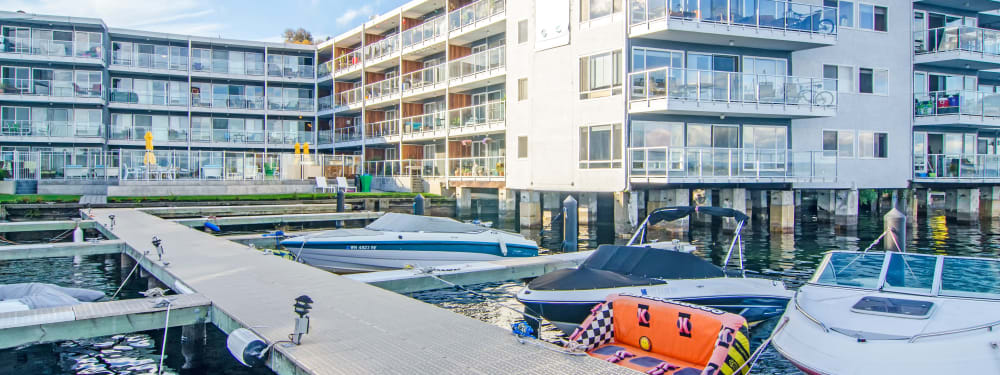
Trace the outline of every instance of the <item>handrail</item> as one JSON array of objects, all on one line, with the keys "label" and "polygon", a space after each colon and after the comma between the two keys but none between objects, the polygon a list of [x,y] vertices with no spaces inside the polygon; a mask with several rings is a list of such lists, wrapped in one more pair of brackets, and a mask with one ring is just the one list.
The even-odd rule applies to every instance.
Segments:
[{"label": "handrail", "polygon": [[447,110],[440,110],[434,112],[411,116],[403,117],[401,121],[402,134],[419,134],[444,129]]},{"label": "handrail", "polygon": [[382,137],[399,134],[399,129],[400,119],[392,119],[374,122],[366,124],[366,127],[372,131],[366,133],[367,138]]},{"label": "handrail", "polygon": [[399,50],[399,46],[400,34],[394,34],[384,38],[371,44],[365,46],[365,59],[368,61],[379,59],[392,54]]},{"label": "handrail", "polygon": [[134,90],[125,90],[111,89],[109,101],[116,103],[169,106],[187,106],[188,100],[188,95],[184,94],[178,95],[173,95],[169,92],[164,93],[144,92],[138,92]]},{"label": "handrail", "polygon": [[405,49],[409,47],[423,42],[428,40],[432,40],[444,34],[445,16],[441,15],[424,21],[423,23],[412,28],[403,31],[401,35],[401,47]]},{"label": "handrail", "polygon": [[0,95],[17,95],[40,96],[65,97],[90,97],[99,98],[103,97],[104,92],[103,83],[92,84],[90,88],[81,86],[75,81],[60,81],[33,79],[25,79],[3,78],[0,82]]},{"label": "handrail", "polygon": [[747,179],[803,179],[836,178],[837,158],[833,156],[827,156],[821,151],[798,151],[786,149],[726,148],[717,147],[648,146],[646,147],[628,147],[630,157],[629,176],[635,178],[650,178]]},{"label": "handrail", "polygon": [[[701,9],[702,2],[655,0],[630,0],[631,15],[629,25],[634,26],[664,19],[679,19],[689,21],[726,24],[731,25],[785,30],[792,31],[835,35],[837,31],[837,8],[782,0],[772,0],[773,8],[764,8],[758,7],[741,12],[729,11],[729,7],[722,9]],[[686,8],[690,4],[696,5],[693,9]]]},{"label": "handrail", "polygon": [[993,55],[1000,55],[1000,30],[987,29],[971,26],[947,26],[936,28],[913,31],[914,51],[916,55],[958,50]]},{"label": "handrail", "polygon": [[968,90],[947,90],[930,92],[914,93],[914,116],[918,117],[925,116],[938,116],[959,115],[1000,117],[1000,93],[993,93]]},{"label": "handrail", "polygon": [[666,98],[701,101],[741,102],[769,104],[801,105],[831,107],[837,106],[838,100],[837,83],[836,79],[827,79],[779,75],[664,67],[629,73],[630,101]]},{"label": "handrail", "polygon": [[370,83],[364,86],[365,92],[365,100],[374,100],[383,97],[399,93],[399,89],[400,77],[390,77],[376,82]]},{"label": "handrail", "polygon": [[505,100],[497,100],[477,105],[464,107],[450,110],[451,127],[459,128],[469,126],[481,125],[487,123],[500,122],[505,120]]},{"label": "handrail", "polygon": [[796,291],[792,299],[793,299],[796,310],[809,320],[821,327],[825,333],[829,333],[830,329],[823,323],[817,319],[812,316],[804,310],[800,304],[798,298],[800,291]]},{"label": "handrail", "polygon": [[474,23],[505,11],[505,0],[480,0],[470,3],[448,13],[450,29],[454,30]]},{"label": "handrail", "polygon": [[362,94],[363,94],[364,87],[356,87],[349,90],[344,91],[336,94],[336,105],[350,105],[361,102],[363,98]]},{"label": "handrail", "polygon": [[923,338],[941,336],[961,333],[968,332],[976,330],[989,328],[1000,325],[1000,320],[992,322],[969,327],[950,330],[926,333],[923,333],[911,336],[908,342],[911,343]]},{"label": "handrail", "polygon": [[428,67],[412,72],[401,75],[401,84],[404,91],[412,90],[441,83],[445,81],[445,63],[440,64]]},{"label": "handrail", "polygon": [[161,58],[162,55],[151,53],[143,53],[134,51],[130,54],[126,54],[116,50],[112,55],[112,59],[111,64],[115,66],[126,66],[150,69],[188,71],[188,57],[184,56],[175,59],[174,56],[169,54]]},{"label": "handrail", "polygon": [[505,66],[505,45],[501,45],[495,47],[453,60],[449,62],[449,78],[453,80],[476,74],[490,70],[497,69]]}]

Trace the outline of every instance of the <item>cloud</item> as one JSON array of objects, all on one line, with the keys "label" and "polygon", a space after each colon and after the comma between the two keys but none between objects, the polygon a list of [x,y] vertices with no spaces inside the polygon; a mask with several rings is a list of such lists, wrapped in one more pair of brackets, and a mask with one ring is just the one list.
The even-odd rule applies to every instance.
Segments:
[{"label": "cloud", "polygon": [[1,0],[0,9],[21,10],[30,13],[100,18],[110,27],[137,28],[144,30],[208,36],[216,36],[225,26],[211,16],[216,13],[212,3],[197,0],[139,1],[113,0]]},{"label": "cloud", "polygon": [[371,5],[366,5],[359,8],[351,9],[346,10],[342,15],[336,18],[336,23],[342,26],[346,25],[350,23],[360,16],[364,17],[368,16],[372,14],[374,10]]}]

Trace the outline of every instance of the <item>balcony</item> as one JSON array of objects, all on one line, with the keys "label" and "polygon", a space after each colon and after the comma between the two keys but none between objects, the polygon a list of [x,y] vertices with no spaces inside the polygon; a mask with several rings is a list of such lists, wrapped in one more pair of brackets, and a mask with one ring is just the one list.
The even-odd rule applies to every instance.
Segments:
[{"label": "balcony", "polygon": [[0,36],[0,59],[8,60],[29,61],[48,63],[57,62],[103,66],[105,62],[104,50],[101,42],[91,42],[56,40],[48,40]]},{"label": "balcony", "polygon": [[[132,144],[139,145],[145,142],[144,136],[148,132],[152,133],[155,144],[160,145],[166,144],[181,145],[185,145],[188,141],[188,129],[184,128],[148,127],[136,127],[129,125],[111,124],[110,130],[109,143],[123,144]],[[197,134],[200,129],[193,129],[192,135]],[[210,130],[205,130],[209,134],[208,141],[211,141]],[[114,142],[116,141],[127,141],[125,142]]]},{"label": "balcony", "polygon": [[630,0],[629,37],[654,39],[723,46],[732,46],[792,51],[834,45],[837,39],[837,8],[777,0],[761,1],[757,8],[749,9],[742,6],[746,2],[731,0],[728,6],[718,6],[702,9],[709,2],[701,1]]},{"label": "balcony", "polygon": [[406,97],[412,97],[415,99],[427,98],[441,94],[436,92],[445,88],[445,63],[433,66],[425,68],[414,72],[407,73],[401,76],[402,93]]},{"label": "balcony", "polygon": [[330,95],[318,98],[317,105],[319,112],[324,112],[333,110],[334,106],[334,95]]},{"label": "balcony", "polygon": [[186,111],[188,104],[188,98],[187,94],[142,92],[118,90],[112,89],[109,98],[111,108],[134,109],[157,109]]},{"label": "balcony", "polygon": [[305,83],[313,83],[315,68],[311,65],[299,65],[283,64],[269,63],[267,66],[267,75],[270,80],[275,78]]},{"label": "balcony", "polygon": [[373,143],[396,142],[400,133],[400,119],[391,119],[367,124],[365,137],[366,143],[372,144]]},{"label": "balcony", "polygon": [[181,76],[186,76],[189,62],[187,56],[178,56],[160,55],[149,53],[123,53],[120,51],[115,51],[112,56],[112,61],[109,69],[113,71],[118,71],[138,73],[157,73]]},{"label": "balcony", "polygon": [[365,85],[364,89],[365,99],[365,105],[369,106],[381,104],[387,101],[399,99],[400,87],[400,82],[399,77],[393,77]]},{"label": "balcony", "polygon": [[769,118],[802,118],[835,116],[837,109],[837,97],[836,80],[786,76],[781,76],[671,68],[660,68],[629,74],[630,89],[629,108],[630,113],[650,113],[696,115],[728,115]]},{"label": "balcony", "polygon": [[362,129],[358,126],[353,126],[349,127],[342,128],[333,130],[333,139],[335,146],[344,146],[339,143],[346,143],[358,141],[362,140]]},{"label": "balcony", "polygon": [[414,140],[422,140],[434,138],[442,138],[446,136],[447,132],[445,120],[446,114],[444,110],[436,112],[413,116],[405,117],[401,119],[402,136],[403,140],[409,141]]},{"label": "balcony", "polygon": [[293,148],[295,143],[303,144],[308,143],[313,144],[313,134],[311,131],[307,131],[294,129],[286,129],[283,131],[280,129],[267,129],[267,142],[269,147],[276,147]]},{"label": "balcony", "polygon": [[265,99],[263,96],[229,95],[209,95],[201,94],[196,96],[191,100],[192,111],[201,112],[226,113],[242,113],[255,114],[263,112]]},{"label": "balcony", "polygon": [[945,68],[982,70],[1000,68],[1000,31],[967,26],[951,26],[914,32],[914,64]]},{"label": "balcony", "polygon": [[196,77],[210,79],[242,79],[263,80],[265,75],[265,65],[263,61],[247,61],[241,64],[230,64],[229,60],[196,60],[192,62],[191,71],[191,76]]},{"label": "balcony", "polygon": [[975,12],[983,12],[1000,9],[1000,1],[992,0],[967,0],[963,1],[945,0],[913,0],[913,2],[921,4],[945,8],[959,9],[960,10]]},{"label": "balcony", "polygon": [[0,158],[6,162],[5,168],[11,173],[10,178],[14,180],[69,179],[96,179],[117,178],[119,169],[119,154],[114,151],[103,152],[95,151],[70,152],[34,151],[29,152],[19,151],[5,151],[0,154]]},{"label": "balcony", "polygon": [[929,155],[914,155],[914,182],[931,183],[995,183],[1000,182],[1000,155],[976,154],[956,154],[950,155],[933,154]]},{"label": "balcony", "polygon": [[448,15],[450,37],[459,42],[471,42],[485,38],[491,35],[505,31],[502,26],[494,28],[488,26],[501,25],[505,18],[505,0],[479,0],[452,11]]},{"label": "balcony", "polygon": [[991,93],[971,91],[941,91],[935,92],[914,94],[914,125],[919,126],[1000,126],[1000,93]]},{"label": "balcony", "polygon": [[449,135],[468,135],[501,132],[505,130],[505,102],[501,100],[478,105],[451,110],[449,114]]},{"label": "balcony", "polygon": [[655,184],[676,183],[773,183],[836,181],[837,173],[837,157],[824,155],[822,151],[802,151],[762,149],[665,147],[630,147],[630,182]]},{"label": "balcony", "polygon": [[[400,51],[400,34],[394,34],[364,47],[366,65],[370,66],[379,67],[380,63],[384,63],[388,58],[393,56]],[[390,60],[386,66],[391,66],[393,61]]]},{"label": "balcony", "polygon": [[362,50],[359,48],[343,55],[339,56],[328,62],[324,63],[329,65],[329,67],[323,69],[333,72],[333,77],[338,77],[350,73],[354,73],[360,71],[360,67],[362,66]]},{"label": "balcony", "polygon": [[406,30],[401,33],[401,44],[403,54],[410,58],[418,59],[443,50],[443,47],[437,48],[428,48],[444,41],[446,37],[446,28],[447,26],[444,15],[427,20],[418,26]]},{"label": "balcony", "polygon": [[305,116],[313,116],[311,112],[315,111],[314,100],[310,98],[269,98],[267,100],[269,111],[298,112]]},{"label": "balcony", "polygon": [[441,159],[415,159],[372,161],[366,161],[366,171],[374,176],[383,177],[399,177],[418,176],[434,178],[447,178],[451,180],[498,181],[505,181],[504,156],[485,156],[483,157],[465,157]]},{"label": "balcony", "polygon": [[490,49],[466,56],[449,62],[449,78],[453,89],[468,89],[486,86],[505,82],[505,46],[499,46]]},{"label": "balcony", "polygon": [[87,86],[68,81],[58,81],[31,79],[19,79],[5,78],[0,81],[0,98],[10,101],[31,102],[47,102],[73,104],[104,104],[102,84],[98,83]]},{"label": "balcony", "polygon": [[333,130],[319,130],[317,133],[318,138],[317,143],[318,146],[329,146],[333,144]]},{"label": "balcony", "polygon": [[336,94],[335,99],[336,99],[335,106],[333,109],[334,113],[349,109],[359,109],[363,100],[364,87],[357,87],[352,89]]},{"label": "balcony", "polygon": [[40,121],[18,120],[3,120],[0,124],[0,140],[7,142],[27,141],[38,142],[98,143],[103,143],[103,124],[99,123],[64,121]]}]

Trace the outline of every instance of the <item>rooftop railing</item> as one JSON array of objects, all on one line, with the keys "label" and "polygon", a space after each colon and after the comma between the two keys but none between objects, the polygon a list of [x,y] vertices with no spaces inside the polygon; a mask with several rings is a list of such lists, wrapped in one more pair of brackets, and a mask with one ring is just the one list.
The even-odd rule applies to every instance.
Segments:
[{"label": "rooftop railing", "polygon": [[922,54],[951,51],[962,51],[994,55],[1000,55],[1000,30],[986,29],[969,26],[950,26],[913,32],[915,54]]},{"label": "rooftop railing", "polygon": [[445,34],[445,29],[446,25],[444,16],[439,16],[425,21],[421,24],[412,28],[403,31],[401,35],[401,46],[404,48],[431,40]]},{"label": "rooftop railing", "polygon": [[832,107],[838,106],[838,98],[835,79],[824,79],[788,76],[673,68],[660,68],[629,74],[630,90],[630,101],[668,98],[673,99],[699,101],[732,102]]},{"label": "rooftop railing", "polygon": [[500,13],[504,12],[505,8],[505,0],[478,0],[478,1],[468,4],[449,13],[449,28],[453,30],[466,26]]},{"label": "rooftop railing", "polygon": [[449,75],[450,79],[458,79],[477,74],[501,68],[505,66],[505,46],[497,46],[484,51],[478,52],[449,62]]},{"label": "rooftop railing", "polygon": [[420,70],[408,73],[401,76],[401,82],[403,91],[412,90],[435,85],[445,81],[445,64],[443,63],[433,66],[424,68]]},{"label": "rooftop railing", "polygon": [[994,93],[960,90],[942,91],[924,93],[914,93],[915,106],[915,117],[958,115],[1000,117],[1000,93]]},{"label": "rooftop railing", "polygon": [[[837,8],[782,0],[768,0],[757,2],[751,2],[749,8],[746,2],[734,0],[718,2],[661,0],[630,0],[631,17],[630,26],[669,18],[676,19],[775,29],[823,34],[836,34]],[[756,8],[752,4],[759,4]]]},{"label": "rooftop railing", "polygon": [[103,89],[102,84],[98,83],[87,86],[83,86],[72,81],[60,81],[33,79],[23,79],[5,78],[0,81],[0,95],[38,96],[65,97],[99,98],[103,97]]},{"label": "rooftop railing", "polygon": [[474,127],[482,125],[503,122],[505,119],[505,102],[502,100],[450,110],[450,126],[452,129],[469,127]]},{"label": "rooftop railing", "polygon": [[677,147],[630,147],[629,151],[631,156],[630,176],[642,178],[695,178],[701,180],[725,180],[729,179],[752,180],[827,180],[836,178],[837,166],[837,157],[825,156],[822,151],[802,151],[762,149]]},{"label": "rooftop railing", "polygon": [[930,154],[928,155],[914,155],[914,178],[923,179],[977,180],[990,179],[1000,180],[1000,155],[982,154]]},{"label": "rooftop railing", "polygon": [[85,138],[101,138],[103,134],[103,123],[98,123],[67,121],[43,121],[21,120],[2,120],[0,123],[0,135],[7,136],[32,137],[62,137]]}]

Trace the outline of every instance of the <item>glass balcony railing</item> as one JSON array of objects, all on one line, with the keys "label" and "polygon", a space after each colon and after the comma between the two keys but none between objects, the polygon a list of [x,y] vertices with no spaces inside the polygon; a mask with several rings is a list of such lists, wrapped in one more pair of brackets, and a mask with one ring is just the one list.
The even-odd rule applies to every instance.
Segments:
[{"label": "glass balcony railing", "polygon": [[728,1],[728,7],[725,2],[662,0],[630,0],[630,26],[669,18],[674,19],[786,30],[823,34],[836,34],[837,8],[779,0],[762,0],[758,2]]},{"label": "glass balcony railing", "polygon": [[443,63],[413,72],[407,73],[401,76],[402,87],[403,91],[418,89],[435,85],[445,81],[445,64]]},{"label": "glass balcony railing", "polygon": [[446,25],[444,16],[440,16],[425,21],[421,24],[412,28],[405,30],[401,35],[401,40],[402,48],[406,48],[418,44],[434,39],[445,34],[445,29]]},{"label": "glass balcony railing", "polygon": [[112,65],[117,66],[125,66],[148,69],[186,71],[188,70],[188,60],[186,56],[171,56],[148,53],[123,53],[120,51],[115,51],[112,55]]},{"label": "glass balcony railing", "polygon": [[302,144],[307,143],[313,144],[313,137],[312,132],[301,130],[288,129],[284,130],[268,130],[267,135],[268,143],[274,145],[283,145],[290,146],[296,143]]},{"label": "glass balcony railing", "polygon": [[265,65],[262,60],[254,61],[245,61],[241,63],[232,63],[231,65],[229,60],[194,60],[190,69],[194,72],[207,72],[223,74],[250,76],[258,77],[265,75]]},{"label": "glass balcony railing", "polygon": [[101,138],[103,135],[103,125],[99,123],[64,121],[41,121],[19,120],[2,120],[0,123],[0,135],[7,136],[40,137],[62,137],[85,138]]},{"label": "glass balcony railing", "polygon": [[103,45],[99,42],[79,42],[60,40],[49,40],[11,37],[4,37],[0,36],[0,45],[2,49],[0,52],[30,55],[48,56],[55,57],[76,57],[100,60],[104,59],[103,50]]},{"label": "glass balcony railing", "polygon": [[630,176],[642,178],[751,179],[777,179],[814,180],[835,178],[837,170],[837,157],[824,155],[823,151],[802,151],[763,149],[718,148],[670,147],[633,147],[629,149],[631,157]]},{"label": "glass balcony railing", "polygon": [[357,87],[352,89],[336,94],[336,106],[348,106],[362,102],[364,89],[361,87]]},{"label": "glass balcony railing", "polygon": [[369,84],[365,86],[365,99],[369,101],[387,97],[394,94],[398,94],[400,88],[399,84],[400,82],[399,77],[393,77]]},{"label": "glass balcony railing", "polygon": [[985,29],[968,26],[951,26],[913,32],[914,46],[914,54],[921,54],[952,51],[962,51],[994,55],[1000,55],[1000,30]]},{"label": "glass balcony railing", "polygon": [[401,120],[402,133],[409,135],[419,135],[437,130],[441,130],[445,128],[445,111],[438,111],[438,112],[406,117]]},{"label": "glass balcony railing", "polygon": [[362,137],[362,128],[355,126],[343,128],[333,130],[334,136],[334,142],[344,142],[360,140]]},{"label": "glass balcony railing", "polygon": [[21,79],[5,78],[0,81],[0,95],[37,96],[62,97],[97,98],[103,98],[103,88],[101,83],[89,84],[80,84],[70,81],[59,81],[32,79]]},{"label": "glass balcony railing", "polygon": [[111,130],[109,139],[118,140],[144,141],[144,137],[147,132],[151,132],[156,142],[162,141],[177,142],[188,142],[188,128],[150,127],[134,127],[130,125],[126,125],[112,124],[110,128]]},{"label": "glass balcony railing", "polygon": [[334,73],[338,73],[362,66],[362,53],[361,49],[357,49],[346,54],[336,57],[330,63],[332,66],[332,70]]},{"label": "glass balcony railing", "polygon": [[487,179],[502,178],[505,172],[504,165],[504,156],[490,156],[488,157],[474,157],[452,158],[448,159],[449,170],[451,178],[460,179]]},{"label": "glass balcony railing", "polygon": [[456,179],[501,179],[505,176],[504,156],[486,156],[482,157],[464,157],[444,159],[415,159],[366,161],[366,172],[374,176],[385,177],[403,177],[407,176],[440,177],[448,177]]},{"label": "glass balcony railing", "polygon": [[950,179],[954,180],[993,179],[1000,180],[1000,155],[984,154],[932,154],[928,155],[914,155],[914,178],[921,179]]},{"label": "glass balcony railing", "polygon": [[838,98],[835,79],[824,79],[788,76],[783,76],[673,68],[660,68],[629,74],[630,100],[635,101],[668,98],[681,100],[791,105],[808,106],[835,107],[838,103]]},{"label": "glass balcony railing", "polygon": [[314,100],[310,98],[268,98],[268,110],[285,111],[314,111]]},{"label": "glass balcony railing", "polygon": [[327,145],[333,143],[333,130],[319,130],[317,133],[318,139],[317,143],[320,145]]},{"label": "glass balcony railing", "polygon": [[366,138],[378,138],[391,136],[399,134],[399,126],[400,122],[399,119],[391,119],[367,124]]},{"label": "glass balcony railing", "polygon": [[499,46],[493,48],[463,57],[449,62],[449,73],[450,79],[458,79],[504,67],[505,65],[505,46]]},{"label": "glass balcony railing", "polygon": [[227,109],[259,110],[263,110],[265,98],[261,96],[231,95],[218,95],[212,96],[198,95],[192,98],[191,104],[193,107]]},{"label": "glass balcony railing", "polygon": [[501,100],[477,105],[450,110],[450,128],[454,129],[466,127],[473,127],[481,125],[497,123],[505,121],[505,102]]},{"label": "glass balcony railing", "polygon": [[959,115],[1000,117],[1000,93],[994,93],[957,90],[955,91],[942,91],[926,93],[914,93],[915,108],[915,117],[934,116]]},{"label": "glass balcony railing", "polygon": [[365,46],[365,59],[368,61],[379,59],[393,54],[394,53],[399,51],[400,47],[400,38],[399,34],[394,34],[369,45]]},{"label": "glass balcony railing", "polygon": [[319,97],[317,103],[319,111],[329,110],[334,107],[334,95],[327,95],[329,96]]},{"label": "glass balcony railing", "polygon": [[331,60],[318,64],[316,68],[317,73],[317,77],[320,78],[330,75],[333,71],[333,60]]},{"label": "glass balcony railing", "polygon": [[116,103],[135,104],[165,106],[187,106],[188,102],[188,97],[186,94],[166,93],[137,92],[133,91],[116,90],[112,89],[110,95],[110,101]]},{"label": "glass balcony railing", "polygon": [[271,77],[298,78],[310,79],[314,78],[314,67],[311,65],[297,65],[281,64],[269,63],[268,66],[267,75]]},{"label": "glass balcony railing", "polygon": [[464,27],[497,14],[504,12],[505,8],[505,0],[480,0],[466,5],[449,13],[449,28],[453,30]]}]

